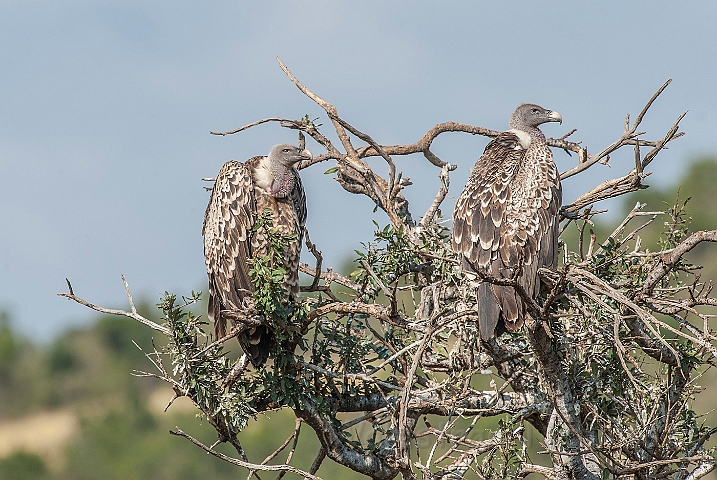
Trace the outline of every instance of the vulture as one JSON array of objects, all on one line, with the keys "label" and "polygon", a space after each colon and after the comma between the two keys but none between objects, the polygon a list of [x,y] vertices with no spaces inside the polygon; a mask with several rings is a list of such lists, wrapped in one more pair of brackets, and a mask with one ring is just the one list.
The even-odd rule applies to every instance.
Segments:
[{"label": "vulture", "polygon": [[[511,279],[517,274],[516,281],[530,297],[536,298],[540,292],[539,267],[553,268],[557,266],[558,217],[562,196],[559,174],[545,136],[538,127],[545,122],[563,122],[560,114],[533,104],[522,104],[510,115],[510,131],[501,133],[487,145],[483,154],[477,161],[461,194],[456,202],[453,215],[452,249],[462,256],[462,270],[468,273],[482,272],[497,279]],[[477,313],[480,336],[485,342],[507,330],[514,332],[522,327],[526,313],[525,305],[513,286],[500,286],[482,280],[477,287]]]},{"label": "vulture", "polygon": [[[283,233],[295,236],[286,249],[283,261],[286,273],[283,282],[287,301],[297,300],[299,292],[298,268],[307,212],[305,193],[296,166],[300,161],[312,158],[310,151],[286,144],[273,146],[268,156],[256,156],[244,162],[230,161],[224,164],[218,175],[204,216],[203,231],[205,260],[209,284],[208,317],[214,321],[216,338],[226,336],[228,317],[235,326],[237,319],[225,311],[248,310],[253,304],[253,286],[250,274],[253,259],[268,253],[270,246],[266,236],[253,228],[258,215],[266,209],[270,210],[273,227]],[[266,324],[246,329],[237,337],[242,348],[253,365],[258,368],[267,361],[274,334]]]}]

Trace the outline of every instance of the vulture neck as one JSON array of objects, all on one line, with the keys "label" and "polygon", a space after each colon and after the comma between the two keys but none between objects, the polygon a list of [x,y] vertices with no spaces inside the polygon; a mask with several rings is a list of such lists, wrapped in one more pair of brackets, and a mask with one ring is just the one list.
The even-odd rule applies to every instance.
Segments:
[{"label": "vulture neck", "polygon": [[522,124],[520,124],[515,126],[511,125],[512,130],[517,130],[529,134],[532,141],[535,142],[545,143],[546,138],[542,131],[537,127],[529,126]]},{"label": "vulture neck", "polygon": [[522,149],[527,150],[532,142],[532,138],[530,134],[522,130],[517,129],[513,128],[514,129],[508,130],[517,136],[520,142]]},{"label": "vulture neck", "polygon": [[276,198],[282,198],[289,195],[294,186],[294,177],[290,169],[277,162],[271,162],[269,157],[264,157],[255,170],[255,182],[258,187]]}]

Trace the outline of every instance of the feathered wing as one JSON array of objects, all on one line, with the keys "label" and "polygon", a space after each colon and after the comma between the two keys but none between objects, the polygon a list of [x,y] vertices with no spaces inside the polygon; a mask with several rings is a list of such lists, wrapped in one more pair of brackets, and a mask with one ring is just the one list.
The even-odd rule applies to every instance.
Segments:
[{"label": "feathered wing", "polygon": [[301,178],[296,170],[291,170],[294,177],[294,186],[287,200],[291,207],[291,218],[285,221],[293,223],[293,228],[297,239],[289,244],[286,253],[286,262],[287,274],[285,280],[285,287],[289,293],[289,297],[292,302],[298,299],[300,290],[299,279],[299,265],[305,227],[307,217],[306,198]]},{"label": "feathered wing", "polygon": [[[256,189],[257,207],[258,212],[269,208],[271,213],[273,228],[286,235],[294,235],[294,240],[290,241],[284,253],[283,265],[286,271],[283,282],[283,286],[286,292],[286,300],[293,301],[298,298],[300,289],[298,271],[300,254],[306,219],[306,200],[305,195],[298,172],[291,170],[294,177],[294,186],[286,198],[275,198],[259,188]],[[255,255],[262,255],[266,254],[267,243],[260,231],[254,239]]]},{"label": "feathered wing", "polygon": [[[555,267],[557,259],[557,214],[561,200],[559,177],[549,149],[543,142],[533,142],[525,149],[516,133],[504,132],[491,141],[474,167],[466,185],[455,206],[453,221],[453,249],[464,257],[464,271],[472,272],[474,268],[482,270],[497,278],[512,278],[515,268],[522,267],[518,282],[529,296],[537,296],[539,289],[537,270],[542,266]],[[501,319],[508,330],[515,331],[523,325],[525,312],[523,302],[513,287],[493,285],[483,282],[478,289],[478,312],[481,337],[485,340],[491,339]]]},{"label": "feathered wing", "polygon": [[[257,211],[256,193],[252,176],[252,166],[263,157],[255,157],[244,163],[230,161],[223,166],[216,180],[205,214],[203,230],[205,259],[209,282],[209,297],[208,316],[215,322],[215,336],[220,338],[227,334],[227,315],[222,311],[231,310],[245,310],[247,306],[246,300],[251,298],[254,289],[249,272],[251,268],[250,261],[255,254],[253,229]],[[268,330],[263,325],[243,332],[237,337],[242,348],[247,354],[254,365],[262,365],[268,356],[270,341]]]},{"label": "feathered wing", "polygon": [[290,243],[284,253],[284,265],[286,272],[284,279],[284,286],[289,300],[294,301],[299,298],[299,263],[301,255],[301,248],[304,236],[304,229],[306,225],[306,195],[298,172],[292,169],[291,173],[294,177],[294,187],[286,198],[279,199],[271,198],[275,203],[275,219],[274,226],[279,228],[283,233],[296,236]]},{"label": "feathered wing", "polygon": [[[464,189],[456,203],[453,218],[453,250],[462,254],[464,271],[481,270],[496,276],[493,266],[499,263],[499,250],[503,256],[515,250],[514,240],[502,237],[506,211],[512,195],[510,185],[514,178],[525,152],[520,144],[520,140],[515,134],[505,133],[497,137],[487,145],[484,153],[474,166]],[[503,288],[483,282],[478,287],[478,307],[479,329],[484,340],[492,337],[498,325],[502,306],[497,300],[499,296],[504,297]]]},{"label": "feathered wing", "polygon": [[256,204],[252,176],[246,165],[235,161],[229,161],[223,166],[216,179],[209,203],[205,212],[203,229],[205,262],[208,274],[210,295],[208,313],[215,323],[215,330],[218,337],[225,336],[227,319],[222,316],[221,310],[238,310],[243,308],[243,301],[254,290],[249,275],[249,261],[252,257],[251,237],[256,215]]}]

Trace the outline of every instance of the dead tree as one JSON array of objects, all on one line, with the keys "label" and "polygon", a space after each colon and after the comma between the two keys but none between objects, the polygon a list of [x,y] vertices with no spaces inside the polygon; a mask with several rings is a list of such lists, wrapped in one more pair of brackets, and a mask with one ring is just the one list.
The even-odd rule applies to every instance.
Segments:
[{"label": "dead tree", "polygon": [[[188,396],[218,433],[217,443],[226,441],[236,449],[238,458],[229,458],[178,429],[173,434],[183,436],[211,454],[254,472],[275,471],[313,478],[326,458],[374,479],[409,478],[523,478],[533,472],[549,479],[649,478],[698,479],[715,469],[714,455],[704,444],[717,429],[703,424],[688,402],[701,389],[696,382],[717,356],[709,310],[717,305],[711,294],[712,284],[700,281],[699,268],[686,262],[684,255],[701,242],[717,242],[717,230],[689,233],[680,205],[666,212],[646,211],[638,204],[610,236],[600,240],[587,228],[599,212],[592,207],[599,201],[645,188],[646,168],[669,143],[683,134],[677,130],[684,113],[660,139],[648,141],[638,127],[669,81],[656,92],[633,122],[626,116],[623,136],[595,155],[568,138],[574,131],[546,143],[577,156],[577,165],[560,175],[565,180],[626,151],[635,167],[625,176],[603,183],[562,207],[563,228],[577,226],[580,233],[577,245],[561,244],[561,268],[538,272],[551,291],[536,300],[525,298],[532,320],[519,332],[481,343],[472,315],[475,298],[459,267],[439,210],[449,191],[449,173],[456,168],[430,151],[433,140],[444,132],[462,132],[493,137],[500,132],[453,122],[438,124],[411,145],[381,145],[340,117],[335,107],[309,90],[279,61],[290,81],[324,110],[342,145],[334,145],[307,116],[301,119],[268,118],[220,135],[233,134],[270,121],[299,132],[300,144],[309,136],[326,151],[300,166],[305,169],[324,162],[346,192],[369,196],[390,221],[361,252],[355,273],[347,277],[323,266],[320,250],[306,238],[317,264],[300,266],[314,280],[301,290],[311,293],[272,320],[279,341],[267,368],[247,369],[245,356],[233,365],[225,355],[225,342],[240,332],[236,328],[223,338],[213,339],[201,332],[202,319],[183,309],[200,298],[196,293],[181,306],[171,294],[161,300],[165,323],[159,325],[137,314],[125,281],[131,311],[112,311],[89,304],[71,292],[61,295],[100,311],[133,317],[169,337],[168,348],[147,353],[157,371],[136,373],[161,378],[172,385],[177,397]],[[259,463],[247,460],[240,442],[242,428],[258,413],[280,408],[292,409],[297,420],[294,432],[270,457]],[[395,167],[394,157],[420,153],[436,167],[441,187],[427,212],[417,220],[401,192],[411,184]],[[307,472],[291,465],[302,423],[314,430],[322,447]],[[663,249],[652,253],[642,245],[639,230],[659,216],[665,222]],[[528,424],[539,432],[544,466],[531,459],[526,447],[525,431]],[[271,270],[257,280],[256,302],[271,302]],[[378,156],[389,166],[386,177],[378,175],[366,160]],[[500,417],[498,427],[488,431],[481,425],[490,417]],[[284,464],[271,463],[288,448]],[[258,312],[232,312],[247,320]]]}]

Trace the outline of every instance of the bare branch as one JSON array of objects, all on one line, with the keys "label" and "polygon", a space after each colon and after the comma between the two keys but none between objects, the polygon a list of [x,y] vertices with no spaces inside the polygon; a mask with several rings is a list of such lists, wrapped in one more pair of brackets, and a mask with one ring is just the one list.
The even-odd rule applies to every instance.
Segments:
[{"label": "bare branch", "polygon": [[270,122],[291,123],[295,121],[287,119],[277,117],[273,117],[256,121],[242,127],[229,131],[222,132],[210,131],[210,134],[215,135],[219,135],[224,136],[234,134],[248,129],[255,126]]},{"label": "bare branch", "polygon": [[434,200],[426,213],[420,221],[420,226],[425,226],[431,222],[448,192],[450,184],[449,176],[450,164],[446,164],[442,166],[439,177],[441,181],[441,186]]},{"label": "bare branch", "polygon": [[177,427],[175,431],[170,430],[170,434],[183,437],[189,440],[194,444],[209,453],[229,463],[246,468],[250,470],[269,471],[281,472],[282,471],[288,471],[312,480],[321,480],[321,478],[299,469],[290,465],[270,465],[254,464],[230,457],[214,450],[200,442],[190,435],[187,434]]},{"label": "bare branch", "polygon": [[[300,271],[314,277],[318,275],[320,279],[324,280],[326,284],[335,283],[346,287],[356,292],[360,291],[362,287],[348,278],[336,272],[329,268],[328,270],[319,272],[313,267],[304,263],[300,263],[299,268]],[[308,289],[303,291],[312,291]]]},{"label": "bare branch", "polygon": [[72,291],[69,281],[67,282],[70,290],[70,294],[60,293],[58,296],[67,298],[87,307],[104,314],[124,316],[127,317],[132,318],[148,326],[153,329],[161,332],[168,336],[172,334],[169,329],[154,322],[138,314],[135,307],[128,284],[124,276],[122,274],[122,278],[131,309],[130,312],[114,309],[103,308],[90,303],[76,296]]},{"label": "bare branch", "polygon": [[[292,456],[294,451],[295,451],[300,432],[301,424],[302,423],[300,419],[295,419],[295,427],[293,431],[289,437],[285,441],[285,442],[263,460],[261,464],[265,465],[272,460],[287,447],[292,440],[294,441],[293,445],[286,463],[287,465],[290,461]],[[247,480],[249,480],[254,473],[253,469],[248,475]],[[277,479],[283,477],[286,470],[280,473]]]},{"label": "bare branch", "polygon": [[633,171],[636,175],[641,175],[641,171],[668,142],[677,138],[683,134],[676,134],[679,123],[686,114],[682,114],[676,121],[661,142],[651,142],[645,143],[636,139],[637,137],[645,132],[638,132],[637,128],[642,121],[644,116],[657,98],[666,88],[671,82],[671,78],[652,96],[638,116],[631,127],[626,120],[625,131],[621,137],[596,155],[587,155],[587,151],[585,150],[586,157],[584,161],[580,161],[578,165],[560,174],[562,181],[589,168],[596,163],[600,162],[608,158],[610,154],[626,145],[643,145],[647,146],[654,145],[656,149],[652,155],[648,154],[641,164],[641,167]]}]

